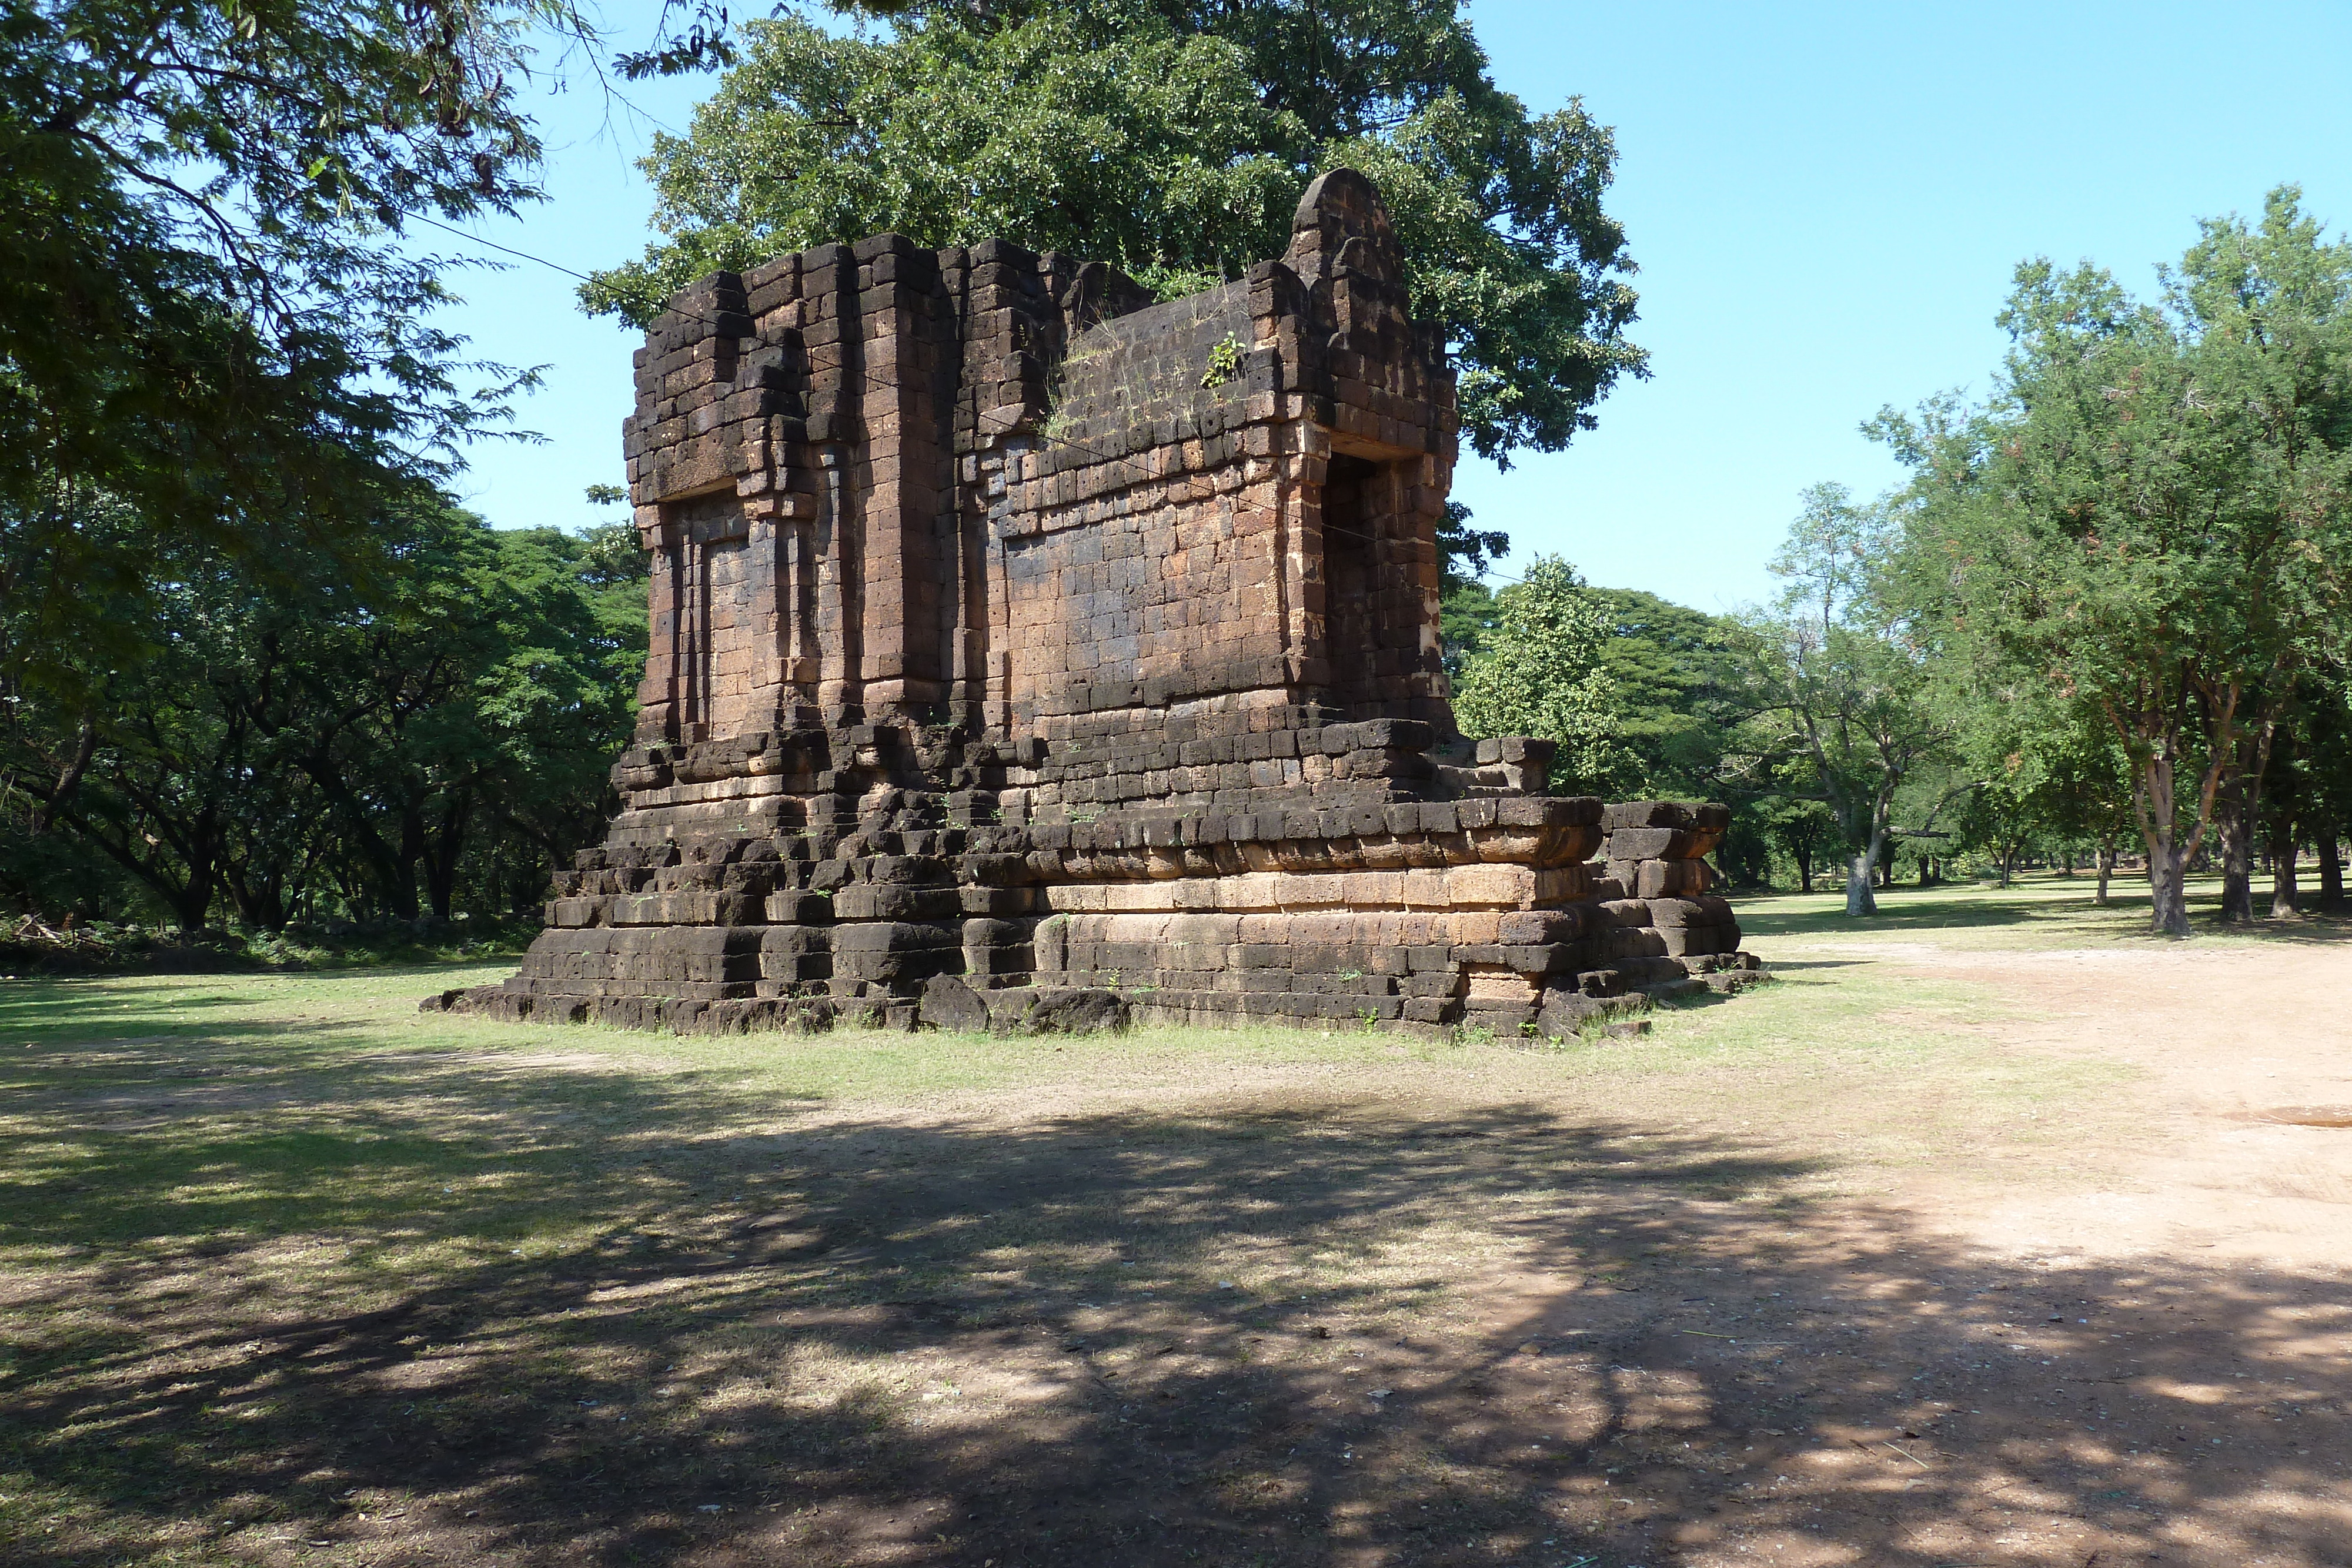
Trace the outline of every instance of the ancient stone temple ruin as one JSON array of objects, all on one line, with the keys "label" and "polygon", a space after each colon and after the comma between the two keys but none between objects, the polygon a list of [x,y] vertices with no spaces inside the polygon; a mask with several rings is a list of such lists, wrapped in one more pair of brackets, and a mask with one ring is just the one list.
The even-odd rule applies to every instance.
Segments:
[{"label": "ancient stone temple ruin", "polygon": [[997,242],[931,252],[892,235],[794,254],[683,290],[640,350],[625,450],[638,531],[653,559],[650,652],[636,738],[614,772],[625,802],[604,842],[558,875],[546,925],[515,979],[427,1002],[496,1015],[699,1030],[815,1026],[842,1012],[904,1028],[1113,1019],[1563,1034],[1663,987],[1733,988],[1755,966],[1704,859],[1727,825],[1722,808],[1548,795],[1548,742],[1457,735],[1440,658],[1435,543],[1456,449],[1455,389],[1437,335],[1408,318],[1399,250],[1371,184],[1344,169],[1317,180],[1298,208],[1288,253],[1221,288],[1158,305],[1114,269]]}]

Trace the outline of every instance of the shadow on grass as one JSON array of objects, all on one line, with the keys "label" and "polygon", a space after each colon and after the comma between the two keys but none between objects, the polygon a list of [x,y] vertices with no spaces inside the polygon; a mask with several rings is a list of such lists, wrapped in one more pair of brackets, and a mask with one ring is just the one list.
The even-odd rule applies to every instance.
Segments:
[{"label": "shadow on grass", "polygon": [[[2347,1427],[2326,1337],[2350,1322],[2337,1285],[2282,1271],[2039,1265],[1984,1259],[1861,1209],[1831,1225],[1790,1195],[1810,1166],[1727,1142],[1516,1104],[1432,1116],[1389,1097],[1149,1113],[862,1119],[755,1103],[717,1072],[655,1079],[594,1065],[555,1071],[441,1051],[269,1080],[264,1102],[142,1078],[23,1108],[13,1121],[0,1245],[12,1257],[0,1543],[61,1568],[165,1561],[209,1533],[231,1562],[295,1541],[360,1562],[394,1549],[477,1563],[1696,1563],[1751,1544],[1812,1542],[1875,1564],[1967,1562],[1996,1531],[2035,1531],[2184,1561],[2334,1562],[2341,1511],[2305,1503],[2340,1476]],[[568,1239],[524,1258],[508,1246],[562,1224]],[[2300,1455],[2266,1441],[2294,1399]],[[1481,1244],[1512,1261],[1484,1279],[1460,1255]],[[2208,1560],[2180,1550],[2183,1531],[2221,1544]]]},{"label": "shadow on grass", "polygon": [[[1821,936],[1999,928],[2078,928],[2084,941],[2150,938],[2149,901],[2144,888],[2137,893],[2117,889],[2105,907],[2092,904],[2089,885],[2076,886],[2053,878],[2016,890],[1898,887],[1878,891],[1876,915],[1849,917],[1840,902],[1803,910],[1738,905],[1742,933],[1751,936]],[[2352,940],[2352,915],[2312,914],[2279,920],[2263,918],[2249,925],[2225,925],[2220,921],[2218,890],[2192,891],[2190,912],[2195,934],[2294,944],[2334,945]],[[2258,892],[2258,906],[2267,909],[2267,892]]]},{"label": "shadow on grass", "polygon": [[[142,1035],[167,1034],[176,1019],[160,1013],[193,1012],[194,1024],[224,1009],[252,1011],[257,1004],[252,986],[366,978],[392,982],[415,981],[418,996],[447,984],[450,978],[510,969],[503,960],[467,960],[341,968],[303,975],[289,973],[256,975],[32,976],[0,981],[0,1041],[12,1045],[86,1037],[102,1044],[116,1026],[133,1021]],[[273,1026],[257,1019],[249,1032],[265,1033]]]},{"label": "shadow on grass", "polygon": [[1993,892],[1960,894],[1945,890],[1927,890],[1914,902],[1906,898],[1904,890],[1885,890],[1879,893],[1876,915],[1850,917],[1840,905],[1805,911],[1739,910],[1740,925],[1746,935],[1769,936],[2018,926],[2082,923],[2094,917],[2113,920],[2120,936],[2134,918],[2132,912],[2116,905],[2102,911],[2084,904],[2021,900]]}]

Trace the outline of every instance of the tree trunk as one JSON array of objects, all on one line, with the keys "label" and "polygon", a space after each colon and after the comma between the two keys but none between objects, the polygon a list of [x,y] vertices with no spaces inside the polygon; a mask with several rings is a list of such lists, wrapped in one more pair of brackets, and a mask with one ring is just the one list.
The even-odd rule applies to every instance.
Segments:
[{"label": "tree trunk", "polygon": [[282,880],[274,878],[250,883],[240,873],[234,873],[225,879],[231,902],[240,921],[249,929],[274,932],[281,930],[286,924],[286,904]]},{"label": "tree trunk", "polygon": [[2101,843],[2097,848],[2096,869],[2096,887],[2095,894],[2095,904],[2101,907],[2108,906],[2110,900],[2110,881],[2116,865],[2116,856],[2115,846],[2110,843]]},{"label": "tree trunk", "polygon": [[2224,785],[2217,810],[2222,882],[2220,917],[2224,924],[2245,924],[2253,921],[2252,885],[2252,825],[2246,779],[2242,771],[2233,770],[2230,780]]},{"label": "tree trunk", "polygon": [[2062,849],[2061,875],[2070,879],[2075,875],[2075,847],[2070,842]]},{"label": "tree trunk", "polygon": [[1884,836],[1874,831],[1867,846],[1855,853],[1849,862],[1846,883],[1846,915],[1850,916],[1872,915],[1878,912],[1872,883]]},{"label": "tree trunk", "polygon": [[2200,852],[2205,840],[2202,810],[2188,844],[2180,843],[2174,762],[2166,745],[2140,761],[2134,770],[2134,806],[2147,852],[2146,859],[2151,891],[2151,922],[2154,934],[2184,939],[2191,934],[2186,904],[2185,879],[2188,863]]},{"label": "tree trunk", "polygon": [[2320,908],[2332,914],[2344,908],[2343,862],[2337,841],[2337,828],[2332,824],[2322,829],[2318,836],[2318,856],[2320,878]]},{"label": "tree trunk", "polygon": [[182,936],[185,938],[205,928],[209,912],[215,897],[215,879],[208,869],[191,868],[185,882],[176,888],[165,889],[152,881],[150,885],[163,893],[165,901],[171,908]]},{"label": "tree trunk", "polygon": [[2152,924],[2157,934],[2185,938],[2191,934],[2185,896],[2186,857],[2151,850],[2148,861],[2152,902]]},{"label": "tree trunk", "polygon": [[1801,894],[1810,894],[1813,892],[1813,862],[1810,844],[1791,850],[1800,870]]},{"label": "tree trunk", "polygon": [[429,905],[435,916],[445,921],[451,919],[454,893],[470,810],[470,791],[457,790],[444,804],[438,831],[426,847],[424,856]]},{"label": "tree trunk", "polygon": [[2231,749],[2232,766],[2224,780],[2217,802],[2217,818],[2221,830],[2223,884],[2221,917],[2225,924],[2251,923],[2254,918],[2251,876],[2255,849],[2255,825],[2262,813],[2263,784],[2275,732],[2274,723],[2264,722],[2255,727]]},{"label": "tree trunk", "polygon": [[2275,920],[2291,919],[2298,915],[2297,858],[2299,851],[2293,823],[2281,821],[2273,824],[2270,843],[2272,868],[2271,918]]}]

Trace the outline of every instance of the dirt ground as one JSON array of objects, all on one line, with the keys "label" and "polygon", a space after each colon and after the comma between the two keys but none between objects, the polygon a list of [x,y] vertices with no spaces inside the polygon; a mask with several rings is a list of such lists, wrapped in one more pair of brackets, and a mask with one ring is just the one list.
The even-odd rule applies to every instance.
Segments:
[{"label": "dirt ground", "polygon": [[[1853,936],[1810,921],[1752,921],[1780,985],[1663,1020],[1651,1041],[1555,1051],[1178,1044],[1037,1047],[950,1080],[792,1088],[635,1038],[536,1029],[285,1060],[299,1025],[211,1027],[209,1067],[149,1036],[43,1025],[26,1045],[82,1076],[11,1079],[14,1178],[48,1207],[6,1228],[0,1547],[10,1562],[791,1565],[1513,1564],[1527,1567],[2352,1565],[2352,941],[2078,942],[1921,920]],[[178,1128],[251,1117],[256,1140],[325,1124],[373,1154],[286,1166],[260,1209],[215,1185],[263,1144],[149,1172]],[[529,1214],[497,1235],[491,1198]]]}]

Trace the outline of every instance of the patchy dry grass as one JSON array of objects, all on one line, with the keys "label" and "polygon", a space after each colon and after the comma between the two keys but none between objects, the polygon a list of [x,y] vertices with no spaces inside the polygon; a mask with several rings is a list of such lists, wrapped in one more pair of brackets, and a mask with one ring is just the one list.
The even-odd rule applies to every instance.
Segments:
[{"label": "patchy dry grass", "polygon": [[[2169,1541],[2168,1562],[2332,1563],[2329,1479],[2264,1449],[2257,1468],[2185,1467],[2157,1428],[2192,1405],[2142,1391],[2155,1426],[2105,1430],[2096,1464],[2011,1343],[2065,1356],[2134,1333],[2135,1376],[2217,1388],[2200,1418],[2251,1425],[2318,1374],[2342,1330],[2323,1285],[2305,1277],[2016,1264],[1935,1239],[1878,1200],[1925,1169],[2081,1182],[2144,1088],[2130,1064],[2016,1048],[2005,1032],[2039,1016],[2032,995],[1843,950],[1864,943],[2115,936],[2036,889],[1987,911],[1945,896],[1955,924],[1840,930],[1791,900],[1759,906],[1750,922],[1783,979],[1746,998],[1663,1013],[1648,1043],[1442,1047],[1360,1035],[1164,1031],[1062,1043],[871,1034],[701,1040],[417,1015],[413,998],[497,970],[15,982],[0,988],[0,1556],[57,1564],[527,1563],[1639,1563],[2050,1562]],[[2098,1332],[2006,1308],[2021,1291],[2103,1301]],[[2259,1391],[2208,1359],[2266,1346]]]}]

